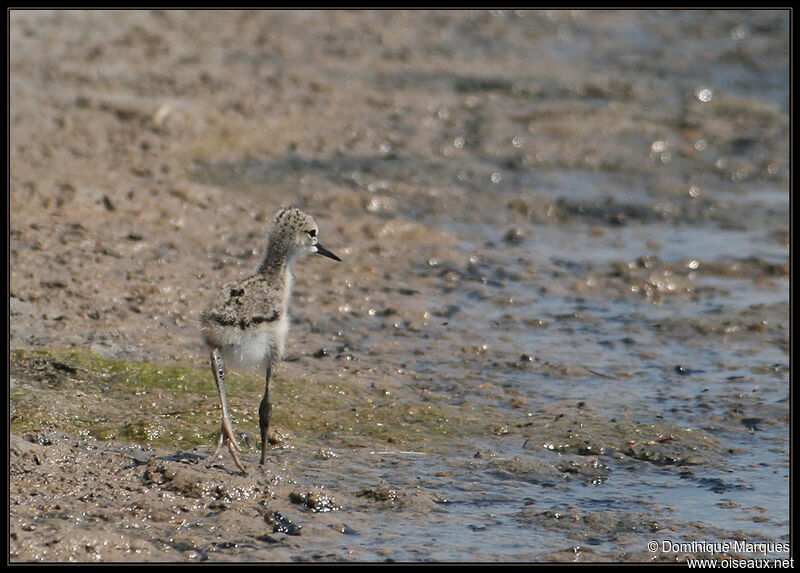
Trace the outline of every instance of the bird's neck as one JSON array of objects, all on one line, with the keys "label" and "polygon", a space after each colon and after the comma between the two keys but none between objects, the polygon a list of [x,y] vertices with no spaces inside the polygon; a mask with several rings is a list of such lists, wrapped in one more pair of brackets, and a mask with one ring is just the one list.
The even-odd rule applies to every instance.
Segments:
[{"label": "bird's neck", "polygon": [[289,301],[293,284],[293,279],[291,271],[291,265],[294,258],[290,253],[288,257],[286,249],[269,244],[267,250],[265,257],[258,270],[259,273],[266,276],[268,281],[283,285],[283,298],[281,302],[282,314],[285,314],[288,308]]},{"label": "bird's neck", "polygon": [[267,251],[263,260],[258,270],[259,273],[277,277],[286,274],[290,274],[290,269],[294,256],[287,256],[287,249],[281,245],[276,245],[271,240],[267,247]]}]

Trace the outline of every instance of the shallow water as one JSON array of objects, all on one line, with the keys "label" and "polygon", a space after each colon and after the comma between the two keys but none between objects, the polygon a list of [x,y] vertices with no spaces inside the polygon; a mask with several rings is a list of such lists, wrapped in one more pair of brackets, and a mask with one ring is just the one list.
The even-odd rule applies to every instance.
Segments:
[{"label": "shallow water", "polygon": [[[603,80],[624,76],[635,101],[610,89],[595,98],[566,90],[564,98],[528,84],[530,77],[478,82],[455,78],[407,75],[397,82],[403,89],[447,89],[485,96],[472,120],[493,143],[507,142],[491,155],[462,142],[478,135],[466,130],[450,157],[429,160],[401,151],[386,159],[288,160],[266,164],[216,165],[195,176],[252,188],[310,175],[351,185],[379,213],[413,218],[452,237],[454,245],[445,258],[422,261],[411,271],[410,288],[423,289],[432,339],[391,345],[392,356],[382,355],[386,330],[370,326],[355,346],[380,358],[383,368],[405,368],[416,373],[417,384],[439,400],[504,407],[512,418],[577,404],[602,417],[703,429],[722,441],[724,454],[707,463],[682,469],[601,456],[609,475],[589,485],[578,480],[542,486],[525,473],[503,472],[467,461],[470,452],[417,456],[395,456],[381,479],[407,487],[421,487],[444,500],[428,524],[401,514],[396,521],[385,515],[350,542],[395,559],[530,559],[583,542],[597,551],[644,551],[647,539],[727,536],[744,530],[746,538],[780,538],[788,535],[788,249],[772,232],[788,229],[788,187],[751,163],[759,154],[770,165],[786,165],[785,133],[775,132],[777,145],[752,153],[765,140],[748,130],[754,141],[716,148],[709,142],[735,139],[728,126],[704,124],[703,85],[717,93],[766,106],[777,114],[785,112],[785,78],[777,67],[751,66],[722,46],[743,34],[753,41],[762,16],[777,23],[776,14],[736,18],[724,13],[622,13],[601,29],[574,31],[564,22],[551,37],[526,45],[514,35],[510,52],[548,53],[564,65],[590,66]],[[573,160],[569,150],[559,157],[527,150],[542,128],[536,118],[552,105],[573,114],[566,101],[628,110],[633,117],[653,111],[658,133],[648,137],[631,123],[632,146],[616,136],[604,137],[601,123],[591,167],[564,167]],[[543,510],[565,505],[582,514],[612,510],[633,515],[644,513],[675,523],[703,523],[698,532],[656,528],[625,542],[622,531],[591,533],[538,528],[522,514],[529,503]],[[554,462],[543,442],[524,449],[519,430],[474,444],[474,450]],[[377,322],[390,331],[393,319],[361,313],[352,320]],[[423,191],[424,200],[395,191],[402,183]],[[746,124],[749,103],[730,113]],[[438,114],[442,122],[464,112],[451,108]],[[318,484],[333,478],[310,470]],[[525,21],[501,14],[513,28]],[[694,34],[698,27],[715,33]]]},{"label": "shallow water", "polygon": [[[456,240],[448,261],[430,260],[418,266],[412,285],[427,284],[436,275],[456,285],[425,291],[424,306],[436,310],[430,318],[432,337],[457,333],[444,339],[392,344],[392,356],[382,356],[386,330],[397,324],[367,312],[352,320],[379,322],[354,345],[362,352],[379,356],[382,367],[411,369],[432,399],[460,403],[485,403],[519,417],[519,402],[511,406],[505,394],[511,391],[531,414],[562,404],[579,404],[606,417],[706,429],[730,450],[718,460],[680,472],[655,465],[601,459],[609,466],[609,476],[595,484],[568,481],[556,487],[540,485],[512,472],[501,475],[467,461],[468,451],[391,457],[391,464],[376,478],[402,488],[421,488],[444,501],[426,518],[382,514],[377,521],[347,523],[357,532],[343,545],[361,557],[406,560],[519,560],[556,558],[552,548],[587,547],[601,555],[614,551],[643,551],[649,539],[787,538],[789,514],[788,423],[788,278],[783,271],[756,276],[736,270],[745,258],[785,266],[789,257],[785,246],[765,238],[764,221],[774,218],[776,228],[786,228],[786,188],[746,191],[734,202],[736,230],[724,229],[713,216],[663,222],[657,218],[609,228],[598,214],[570,216],[565,224],[530,225],[508,217],[506,202],[526,190],[513,187],[500,192],[487,185],[466,192],[459,200],[468,203],[473,192],[493,196],[465,220],[451,220],[446,212],[421,214],[425,224],[444,230]],[[565,504],[584,514],[607,511],[658,516],[672,523],[702,523],[700,528],[687,533],[672,524],[620,540],[622,533],[542,529],[523,516],[531,503],[542,511]],[[553,463],[543,447],[524,450],[520,435],[473,444],[476,451],[486,449],[501,457],[522,455]],[[563,173],[558,178],[570,201],[594,201],[596,196],[611,197],[588,185],[592,174],[579,173],[574,183]],[[308,467],[304,473],[310,483],[358,489],[361,483],[349,471],[347,479]],[[637,258],[653,256],[654,276],[645,271],[634,280],[614,280],[613,264],[636,266]],[[502,220],[506,217],[525,230],[519,245],[503,240]],[[637,196],[647,209],[654,198],[628,191],[614,197],[621,205]],[[415,178],[415,161],[403,162],[405,178]],[[733,269],[704,272],[708,263]],[[376,177],[400,176],[379,171]],[[649,283],[655,295],[644,296]],[[521,360],[521,369],[506,365]],[[341,461],[354,454],[341,452]]]},{"label": "shallow water", "polygon": [[[235,153],[237,140],[227,132],[199,135],[187,179],[223,189],[230,210],[187,207],[180,225],[204,225],[215,216],[209,268],[253,267],[266,207],[290,198],[323,214],[322,241],[344,259],[341,265],[297,270],[296,304],[283,399],[275,403],[277,421],[295,433],[272,451],[276,481],[329,491],[342,506],[330,512],[297,511],[291,518],[315,533],[271,539],[230,535],[226,545],[206,529],[213,517],[197,516],[194,545],[209,559],[260,560],[270,547],[288,548],[290,559],[493,561],[651,560],[675,557],[647,551],[648,541],[789,540],[789,298],[788,13],[724,11],[496,12],[462,16],[432,14],[421,20],[434,31],[405,47],[413,25],[382,22],[388,14],[351,15],[361,35],[369,28],[384,34],[374,53],[342,36],[324,37],[332,52],[291,60],[299,77],[312,76],[326,95],[370,93],[374,116],[354,119],[345,134],[318,109],[318,141],[294,143],[266,158]],[[257,381],[232,388],[234,421],[247,438],[246,461],[255,460],[255,406]],[[205,454],[217,421],[182,418],[195,435],[185,446]],[[197,341],[170,324],[166,353],[192,354]],[[228,55],[230,64],[271,65],[282,57],[256,52]],[[320,13],[284,15],[287,28],[311,26]],[[176,413],[198,407],[189,393],[176,399]],[[323,385],[318,405],[298,377]],[[281,134],[245,132],[254,146]],[[344,532],[337,536],[318,534],[311,524]],[[226,230],[225,217],[247,223]],[[208,393],[201,408],[214,410]]]},{"label": "shallow water", "polygon": [[[299,171],[345,171],[359,188],[376,194],[400,181],[464,186],[432,213],[388,191],[397,212],[448,232],[456,242],[449,261],[430,261],[416,270],[418,276],[455,274],[454,287],[425,293],[427,307],[445,310],[433,332],[457,332],[456,340],[430,341],[422,358],[404,354],[400,345],[386,362],[406,364],[440,400],[486,402],[503,409],[504,398],[478,388],[485,381],[520,398],[531,413],[556,405],[584,403],[586,408],[606,416],[708,429],[730,452],[710,463],[679,472],[667,467],[602,458],[610,474],[597,484],[569,482],[546,488],[512,472],[501,475],[450,455],[401,457],[382,478],[392,483],[416,484],[447,500],[428,526],[404,517],[361,534],[362,547],[394,547],[387,556],[397,559],[528,559],[543,549],[573,545],[570,536],[536,528],[518,516],[529,502],[545,509],[567,504],[587,513],[609,509],[633,514],[666,507],[660,514],[679,523],[703,522],[710,536],[745,530],[747,537],[782,538],[788,534],[788,358],[786,341],[789,287],[787,272],[738,271],[745,259],[787,265],[789,251],[769,233],[787,227],[788,188],[756,173],[743,185],[694,157],[657,158],[642,152],[637,169],[591,170],[505,165],[506,159],[468,153],[456,162],[431,163],[400,154],[390,161],[347,165],[301,165]],[[706,55],[718,48],[716,37],[687,39],[678,31],[669,43],[635,26],[622,34],[632,52],[657,54],[660,62],[681,62],[680,81],[687,87],[709,86],[748,100],[777,101],[782,108],[781,76],[768,69],[743,83],[741,64],[730,58],[721,66]],[[559,59],[588,61],[613,77],[621,38],[602,40],[589,34],[593,50],[558,48]],[[567,215],[551,222],[546,215],[532,224],[509,212],[509,203],[522,196],[550,205],[565,201]],[[543,444],[523,451],[519,437],[507,437],[474,444],[503,456],[547,457]],[[645,538],[665,536],[654,530],[628,545],[620,544],[616,533],[584,541],[596,550],[644,550]],[[718,14],[664,14],[667,27],[710,25]],[[652,257],[653,273],[632,272],[632,280],[615,280],[614,264],[633,265],[641,257]],[[680,89],[658,107],[664,117],[680,115]],[[693,209],[690,181],[712,179],[701,193],[705,205]],[[610,137],[599,152],[614,157],[632,152]],[[658,65],[637,67],[637,82],[645,87]],[[295,169],[284,164],[263,166],[263,184],[275,173]],[[520,241],[503,239],[504,226],[521,229]],[[504,367],[521,356],[532,362],[525,369]],[[378,352],[382,342],[371,336],[359,343]],[[466,360],[459,349],[463,343],[480,348]],[[664,124],[665,141],[678,136],[673,127]],[[445,483],[432,477],[439,471],[453,476]],[[680,529],[665,535],[682,538]],[[697,133],[697,139],[721,135]],[[259,180],[259,168],[247,175]],[[642,296],[650,284],[654,296]],[[649,188],[654,177],[660,189]],[[786,161],[780,150],[774,159]]]}]

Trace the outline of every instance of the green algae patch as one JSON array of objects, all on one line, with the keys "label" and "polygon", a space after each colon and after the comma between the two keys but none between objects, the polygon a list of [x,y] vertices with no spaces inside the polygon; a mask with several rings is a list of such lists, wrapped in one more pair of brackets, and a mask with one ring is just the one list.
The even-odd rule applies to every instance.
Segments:
[{"label": "green algae patch", "polygon": [[[122,440],[179,450],[215,446],[219,435],[220,413],[216,387],[209,369],[176,365],[168,366],[106,358],[88,350],[11,350],[10,355],[10,388],[11,432],[20,433],[49,427],[74,435],[87,435],[103,440]],[[498,419],[500,413],[421,401],[390,399],[377,390],[361,387],[355,382],[318,383],[278,376],[270,386],[274,405],[271,429],[285,442],[287,433],[291,442],[310,441],[353,447],[421,447],[432,448],[452,446],[454,440],[486,434],[486,419]],[[228,399],[235,430],[241,437],[240,444],[246,451],[256,452],[259,447],[258,407],[263,389],[263,379],[254,375],[238,375],[229,371]]]},{"label": "green algae patch", "polygon": [[217,409],[214,383],[204,379],[198,370],[176,366],[159,366],[141,362],[113,360],[85,350],[12,350],[10,354],[10,388],[11,432],[17,432],[52,427],[74,435],[88,435],[105,440],[119,439],[164,446],[185,448],[205,443],[209,431],[206,419]]}]

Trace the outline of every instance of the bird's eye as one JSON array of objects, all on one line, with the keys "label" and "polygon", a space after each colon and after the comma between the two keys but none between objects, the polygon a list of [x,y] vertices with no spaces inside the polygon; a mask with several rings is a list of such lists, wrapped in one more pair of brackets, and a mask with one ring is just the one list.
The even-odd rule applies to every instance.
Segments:
[{"label": "bird's eye", "polygon": [[308,235],[313,238],[316,237],[317,231],[314,229],[307,231]]}]

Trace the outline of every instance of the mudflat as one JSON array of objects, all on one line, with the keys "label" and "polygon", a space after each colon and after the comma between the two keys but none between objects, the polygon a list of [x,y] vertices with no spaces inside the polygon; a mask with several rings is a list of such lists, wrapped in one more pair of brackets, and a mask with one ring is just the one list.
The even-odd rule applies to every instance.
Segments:
[{"label": "mudflat", "polygon": [[[785,557],[789,515],[789,17],[787,11],[11,11],[9,15],[10,109],[10,561],[681,561],[689,557]],[[219,426],[219,412],[198,315],[221,285],[254,272],[264,253],[268,216],[285,204],[311,212],[340,263],[310,259],[297,268],[286,360],[276,374],[270,463],[257,470],[259,373],[232,373],[228,396],[249,474],[241,475],[226,457],[205,469]],[[663,550],[663,541],[697,540],[763,542],[763,555]]]}]

